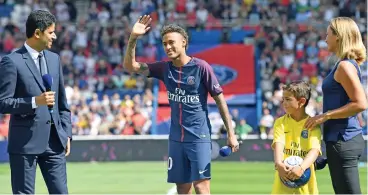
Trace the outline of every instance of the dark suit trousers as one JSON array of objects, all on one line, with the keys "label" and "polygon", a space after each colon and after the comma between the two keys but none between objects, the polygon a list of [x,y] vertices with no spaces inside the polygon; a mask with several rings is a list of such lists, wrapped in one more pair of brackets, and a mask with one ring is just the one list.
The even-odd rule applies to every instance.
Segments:
[{"label": "dark suit trousers", "polygon": [[66,167],[66,163],[65,152],[63,147],[57,134],[57,131],[54,125],[52,125],[49,139],[49,143],[47,148],[45,152],[39,155],[9,154],[10,165],[11,169],[11,181],[13,194],[35,194],[35,184],[36,168],[38,164],[42,173],[45,182],[47,187],[50,194],[68,194],[67,184]]},{"label": "dark suit trousers", "polygon": [[361,190],[360,186],[358,165],[359,159],[364,149],[364,140],[361,134],[360,134],[349,140],[345,142],[342,139],[340,135],[338,142],[327,142],[326,145],[327,159],[331,178],[334,190],[336,194],[361,194]]}]

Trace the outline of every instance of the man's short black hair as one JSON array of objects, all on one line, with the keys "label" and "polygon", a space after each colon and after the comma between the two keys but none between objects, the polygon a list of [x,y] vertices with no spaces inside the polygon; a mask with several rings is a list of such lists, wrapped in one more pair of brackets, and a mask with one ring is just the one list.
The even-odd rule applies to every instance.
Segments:
[{"label": "man's short black hair", "polygon": [[56,19],[54,15],[47,11],[43,10],[34,10],[36,11],[32,11],[28,17],[26,23],[26,34],[27,38],[31,38],[34,34],[35,30],[38,29],[42,32],[43,32],[54,23],[56,22]]}]

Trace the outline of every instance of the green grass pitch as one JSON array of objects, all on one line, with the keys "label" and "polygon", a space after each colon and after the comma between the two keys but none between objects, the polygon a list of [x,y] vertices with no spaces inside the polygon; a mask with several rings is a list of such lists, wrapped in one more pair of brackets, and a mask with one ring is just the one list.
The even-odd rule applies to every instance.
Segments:
[{"label": "green grass pitch", "polygon": [[[166,194],[174,185],[166,183],[166,162],[113,162],[109,163],[67,163],[69,193],[74,194]],[[274,173],[274,167],[272,163],[240,162],[218,162],[213,162],[212,171],[211,190],[212,194],[269,194],[271,191]],[[10,177],[10,170],[8,164],[0,164],[0,194],[11,194]],[[327,167],[323,170],[317,172],[319,190],[321,194],[333,194],[332,187]],[[38,169],[36,179],[36,194],[48,194],[40,171]],[[363,167],[359,168],[362,193],[367,195],[367,169],[365,164]]]}]

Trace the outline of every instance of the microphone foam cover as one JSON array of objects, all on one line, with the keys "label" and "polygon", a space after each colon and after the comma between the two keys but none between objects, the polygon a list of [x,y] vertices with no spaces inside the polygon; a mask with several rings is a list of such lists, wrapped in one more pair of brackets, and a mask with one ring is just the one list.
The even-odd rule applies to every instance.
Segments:
[{"label": "microphone foam cover", "polygon": [[53,83],[53,78],[50,76],[52,75],[46,74],[42,76],[42,79],[44,84],[47,89],[51,89],[51,87]]}]

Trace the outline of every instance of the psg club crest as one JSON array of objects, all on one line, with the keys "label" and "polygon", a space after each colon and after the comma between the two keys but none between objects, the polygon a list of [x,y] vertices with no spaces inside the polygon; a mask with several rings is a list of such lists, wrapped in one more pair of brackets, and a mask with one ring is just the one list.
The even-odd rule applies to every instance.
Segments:
[{"label": "psg club crest", "polygon": [[194,76],[189,76],[187,79],[187,84],[191,85],[195,84],[195,80]]},{"label": "psg club crest", "polygon": [[308,137],[308,131],[307,130],[303,130],[301,133],[301,137],[305,138],[306,140]]}]

